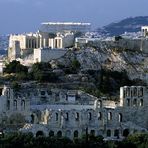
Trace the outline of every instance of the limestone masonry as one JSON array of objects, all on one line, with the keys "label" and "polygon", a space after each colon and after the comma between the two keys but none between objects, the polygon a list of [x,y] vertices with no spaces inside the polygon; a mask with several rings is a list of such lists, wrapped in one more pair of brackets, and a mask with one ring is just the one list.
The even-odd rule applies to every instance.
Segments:
[{"label": "limestone masonry", "polygon": [[20,91],[16,92],[11,88],[7,86],[1,87],[0,106],[0,123],[4,128],[6,130],[9,124],[15,124],[16,119],[17,121],[18,119],[23,126],[19,130],[23,132],[32,132],[36,136],[43,135],[48,136],[64,136],[68,137],[72,139],[78,137],[80,137],[86,133],[87,129],[89,134],[97,135],[101,135],[108,138],[113,137],[119,138],[125,137],[129,134],[137,132],[147,132],[148,126],[148,117],[147,110],[148,102],[147,95],[148,91],[147,91],[146,87],[140,86],[125,86],[120,88],[120,94],[119,101],[111,101],[106,98],[97,98],[88,94],[78,90],[48,89],[44,87],[30,87],[26,84],[21,84],[23,85]]}]

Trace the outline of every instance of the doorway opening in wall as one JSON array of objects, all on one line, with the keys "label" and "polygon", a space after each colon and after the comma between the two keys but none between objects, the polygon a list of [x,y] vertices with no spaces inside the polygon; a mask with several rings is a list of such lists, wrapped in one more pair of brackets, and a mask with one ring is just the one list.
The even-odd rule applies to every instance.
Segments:
[{"label": "doorway opening in wall", "polygon": [[54,131],[51,130],[49,133],[49,137],[53,137],[54,135]]},{"label": "doorway opening in wall", "polygon": [[129,134],[129,129],[124,129],[123,134],[124,137],[127,137]]},{"label": "doorway opening in wall", "polygon": [[43,131],[39,131],[36,133],[36,137],[43,137],[44,135]]}]

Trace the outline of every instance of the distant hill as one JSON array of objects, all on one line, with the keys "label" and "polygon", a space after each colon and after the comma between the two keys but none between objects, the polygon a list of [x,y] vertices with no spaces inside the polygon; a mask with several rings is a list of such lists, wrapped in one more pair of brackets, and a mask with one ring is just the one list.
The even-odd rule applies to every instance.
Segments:
[{"label": "distant hill", "polygon": [[98,30],[97,31],[102,34],[108,34],[110,36],[118,35],[122,34],[126,32],[137,32],[141,30],[141,26],[148,25],[148,16],[139,16],[137,17],[130,17],[122,20],[118,22],[115,22],[105,26],[102,28],[98,28]]}]

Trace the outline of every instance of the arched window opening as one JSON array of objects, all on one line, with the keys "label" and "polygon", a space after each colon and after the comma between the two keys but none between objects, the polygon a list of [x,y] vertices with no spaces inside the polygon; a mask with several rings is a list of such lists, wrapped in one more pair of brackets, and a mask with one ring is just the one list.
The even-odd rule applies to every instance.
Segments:
[{"label": "arched window opening", "polygon": [[134,88],[134,96],[137,96],[137,88]]},{"label": "arched window opening", "polygon": [[127,106],[130,106],[130,99],[127,99]]},{"label": "arched window opening", "polygon": [[17,100],[14,100],[14,110],[17,110]]},{"label": "arched window opening", "polygon": [[66,137],[70,138],[69,137],[71,136],[71,132],[72,131],[68,130],[66,132]]},{"label": "arched window opening", "polygon": [[119,130],[116,129],[114,132],[114,136],[118,138],[119,138]]},{"label": "arched window opening", "polygon": [[60,131],[57,132],[57,137],[61,138],[62,136],[62,132]]},{"label": "arched window opening", "polygon": [[22,100],[21,102],[21,106],[24,111],[25,109],[25,100]]},{"label": "arched window opening", "polygon": [[10,100],[7,100],[7,110],[10,110]]},{"label": "arched window opening", "polygon": [[143,99],[140,99],[140,106],[143,106]]},{"label": "arched window opening", "polygon": [[102,120],[102,113],[100,111],[98,114],[98,120]]},{"label": "arched window opening", "polygon": [[39,131],[36,133],[36,137],[43,137],[44,135],[43,131]]},{"label": "arched window opening", "polygon": [[131,90],[131,97],[133,97],[133,90]]},{"label": "arched window opening", "polygon": [[130,97],[130,88],[127,88],[127,97]]},{"label": "arched window opening", "polygon": [[78,130],[74,131],[74,138],[78,138],[78,131],[76,131]]},{"label": "arched window opening", "polygon": [[133,104],[133,106],[137,106],[137,99],[134,99]]},{"label": "arched window opening", "polygon": [[98,107],[101,108],[102,106],[102,101],[100,99],[98,102]]},{"label": "arched window opening", "polygon": [[143,96],[143,88],[141,87],[139,91],[138,96],[141,97]]},{"label": "arched window opening", "polygon": [[88,114],[88,119],[91,120],[92,120],[92,115],[90,111]]},{"label": "arched window opening", "polygon": [[76,112],[75,117],[76,121],[79,121],[79,114],[80,113]]},{"label": "arched window opening", "polygon": [[108,114],[108,120],[112,120],[112,113],[110,111]]},{"label": "arched window opening", "polygon": [[91,130],[90,133],[91,136],[95,136],[95,130]]},{"label": "arched window opening", "polygon": [[123,136],[126,137],[129,135],[129,129],[125,129],[123,132]]},{"label": "arched window opening", "polygon": [[51,130],[49,133],[49,137],[53,137],[54,135],[54,131]]},{"label": "arched window opening", "polygon": [[33,125],[35,117],[33,116],[35,115],[31,114],[31,122]]},{"label": "arched window opening", "polygon": [[125,98],[127,94],[125,88],[123,91],[123,98]]},{"label": "arched window opening", "polygon": [[111,130],[109,128],[107,131],[107,137],[111,137]]},{"label": "arched window opening", "polygon": [[66,113],[66,117],[65,120],[68,121],[69,119],[69,115],[70,114]]},{"label": "arched window opening", "polygon": [[56,113],[55,116],[55,120],[58,121],[58,113]]},{"label": "arched window opening", "polygon": [[121,113],[119,113],[119,122],[122,122],[122,119],[123,117]]}]

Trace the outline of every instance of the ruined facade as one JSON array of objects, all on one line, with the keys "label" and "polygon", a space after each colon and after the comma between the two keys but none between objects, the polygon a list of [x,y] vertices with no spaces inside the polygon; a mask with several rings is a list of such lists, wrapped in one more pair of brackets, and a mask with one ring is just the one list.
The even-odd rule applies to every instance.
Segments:
[{"label": "ruined facade", "polygon": [[23,91],[17,94],[10,88],[4,87],[2,94],[0,98],[1,110],[0,109],[1,117],[1,122],[4,122],[3,117],[9,119],[12,114],[19,113],[25,117],[25,122],[22,128],[18,129],[21,131],[24,132],[32,132],[36,136],[42,135],[49,136],[65,136],[71,138],[71,139],[80,137],[86,133],[91,134],[96,136],[101,135],[108,138],[116,137],[117,138],[121,138],[129,134],[137,132],[148,132],[148,120],[147,107],[148,103],[147,96],[147,91],[146,87],[140,86],[126,86],[120,88],[120,96],[119,101],[111,101],[106,98],[97,98],[81,91],[71,90],[51,89],[43,88],[37,88],[33,90],[29,87],[29,91]]},{"label": "ruined facade", "polygon": [[60,49],[69,47],[73,46],[74,42],[74,34],[71,32],[56,33],[56,34],[44,32],[39,32],[35,33],[24,34],[16,35],[10,35],[9,41],[8,54],[8,58],[11,60],[15,60],[18,58],[25,58],[23,57],[30,55],[28,54],[33,54],[33,50],[35,49],[46,48],[52,48],[50,49],[56,48]]}]

